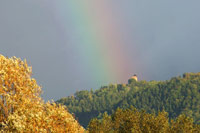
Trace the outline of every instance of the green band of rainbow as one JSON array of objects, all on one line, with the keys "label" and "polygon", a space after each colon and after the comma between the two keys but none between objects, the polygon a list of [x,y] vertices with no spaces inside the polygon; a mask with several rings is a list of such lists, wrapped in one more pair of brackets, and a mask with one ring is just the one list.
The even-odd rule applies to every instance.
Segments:
[{"label": "green band of rainbow", "polygon": [[[54,4],[56,8],[58,14],[62,17],[62,21],[58,23],[60,23],[63,27],[66,32],[70,32],[76,36],[76,41],[78,45],[75,45],[83,63],[83,66],[90,68],[92,73],[96,76],[97,80],[103,78],[106,80],[114,82],[119,81],[117,82],[122,82],[128,78],[130,78],[126,76],[130,76],[130,70],[131,70],[128,56],[126,54],[124,47],[123,41],[120,40],[121,36],[120,28],[116,18],[113,17],[112,7],[108,5],[110,5],[108,1],[101,0],[99,1],[88,1],[90,2],[85,1],[69,0],[70,1],[55,2]],[[68,31],[68,24],[64,24],[70,20],[70,23],[76,28],[72,29],[75,31]],[[69,17],[64,21],[63,21],[65,17]],[[68,14],[68,16],[65,15]]]}]

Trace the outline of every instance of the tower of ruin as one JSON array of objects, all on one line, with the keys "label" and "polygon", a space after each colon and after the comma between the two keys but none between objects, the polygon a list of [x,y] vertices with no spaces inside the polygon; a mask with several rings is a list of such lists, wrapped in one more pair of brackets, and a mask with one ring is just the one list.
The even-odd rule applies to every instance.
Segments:
[{"label": "tower of ruin", "polygon": [[135,73],[131,78],[132,79],[136,79],[134,80],[138,81],[137,75]]}]

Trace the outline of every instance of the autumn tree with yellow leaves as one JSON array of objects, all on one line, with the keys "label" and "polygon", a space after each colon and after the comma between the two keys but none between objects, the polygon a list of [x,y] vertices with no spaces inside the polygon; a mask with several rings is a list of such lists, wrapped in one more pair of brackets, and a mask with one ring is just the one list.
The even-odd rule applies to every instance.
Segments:
[{"label": "autumn tree with yellow leaves", "polygon": [[42,132],[84,132],[84,130],[73,117],[66,109],[65,106],[59,105],[52,103],[48,102],[46,103],[42,100],[40,96],[41,92],[41,87],[37,83],[35,79],[31,77],[32,73],[32,68],[27,65],[27,62],[15,57],[9,58],[0,55],[0,131],[5,132],[35,132],[33,133]]}]

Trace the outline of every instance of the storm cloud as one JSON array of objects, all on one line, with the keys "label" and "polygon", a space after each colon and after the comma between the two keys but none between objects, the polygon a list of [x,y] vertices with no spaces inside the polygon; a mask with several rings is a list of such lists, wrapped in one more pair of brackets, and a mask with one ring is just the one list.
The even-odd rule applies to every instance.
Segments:
[{"label": "storm cloud", "polygon": [[[125,43],[123,46],[130,58],[130,64],[133,69],[130,71],[130,75],[136,73],[138,74],[140,80],[166,80],[174,76],[180,75],[186,72],[200,72],[200,64],[199,60],[200,54],[200,15],[199,0],[194,0],[190,1],[186,0],[169,0],[165,1],[155,0],[151,1],[145,0],[135,0],[129,1],[111,0],[108,6],[112,7],[113,15],[116,17],[122,31],[121,38]],[[73,41],[75,35],[71,31],[71,34],[66,34],[65,30],[62,26],[57,24],[57,15],[54,9],[53,0],[20,0],[14,1],[2,0],[0,3],[0,54],[2,54],[9,57],[14,56],[27,59],[29,63],[33,68],[33,76],[43,88],[44,91],[43,96],[45,100],[54,99],[56,100],[62,97],[70,95],[78,90],[94,88],[95,89],[101,87],[101,85],[109,83],[111,80],[105,83],[101,82],[90,82],[93,78],[84,74],[84,68],[76,67],[82,65],[77,61],[77,51],[73,45],[77,41]],[[68,24],[70,30],[71,24]]]}]

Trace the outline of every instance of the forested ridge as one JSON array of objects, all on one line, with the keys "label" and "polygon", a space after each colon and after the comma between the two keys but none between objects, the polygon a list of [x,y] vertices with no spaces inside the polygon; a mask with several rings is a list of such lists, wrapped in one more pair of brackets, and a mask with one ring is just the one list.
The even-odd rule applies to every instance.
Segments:
[{"label": "forested ridge", "polygon": [[90,91],[86,90],[76,92],[73,97],[71,96],[58,100],[57,103],[61,103],[67,106],[69,112],[74,113],[78,120],[80,124],[86,127],[91,119],[95,117],[102,117],[102,113],[106,112],[110,114],[115,111],[118,107],[124,109],[130,108],[132,106],[140,110],[144,110],[148,113],[154,113],[158,114],[159,111],[165,111],[168,113],[169,119],[174,119],[180,115],[180,114],[184,114],[194,119],[194,122],[198,124],[200,123],[200,73],[186,73],[181,76],[171,78],[170,80],[162,81],[135,81],[134,79],[130,79],[128,84],[111,84],[107,86],[104,86],[99,89],[95,90],[95,91],[91,89]]}]

